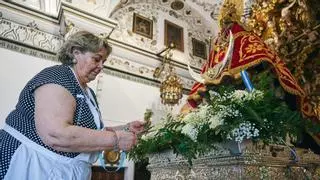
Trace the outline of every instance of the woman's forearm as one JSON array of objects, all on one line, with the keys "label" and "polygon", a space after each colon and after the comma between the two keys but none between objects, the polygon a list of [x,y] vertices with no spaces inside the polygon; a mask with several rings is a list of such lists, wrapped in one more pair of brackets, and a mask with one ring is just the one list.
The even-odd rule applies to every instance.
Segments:
[{"label": "woman's forearm", "polygon": [[116,131],[120,131],[118,130],[123,131],[130,132],[136,134],[138,134],[144,131],[145,127],[146,127],[148,122],[146,121],[142,122],[144,121],[137,121],[137,120],[126,124],[126,125],[117,126],[113,127],[106,127],[105,130]]},{"label": "woman's forearm", "polygon": [[60,151],[69,152],[90,152],[99,151],[107,149],[112,149],[117,146],[118,140],[115,133],[111,131],[104,131],[94,130],[77,126],[71,125],[53,132],[49,133],[47,139],[45,143],[49,146],[56,150]]},{"label": "woman's forearm", "polygon": [[114,131],[125,130],[129,128],[129,125],[127,124],[123,125],[121,125],[110,127],[105,127],[106,130],[113,130]]}]

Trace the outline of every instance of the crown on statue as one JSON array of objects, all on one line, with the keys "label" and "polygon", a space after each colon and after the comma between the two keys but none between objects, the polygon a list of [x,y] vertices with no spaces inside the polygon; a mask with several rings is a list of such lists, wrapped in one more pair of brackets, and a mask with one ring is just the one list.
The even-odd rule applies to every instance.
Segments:
[{"label": "crown on statue", "polygon": [[224,24],[227,24],[233,22],[240,22],[241,17],[241,13],[239,13],[239,12],[241,8],[236,5],[235,3],[231,2],[225,2],[221,8],[220,11],[219,19],[220,27],[223,27]]}]

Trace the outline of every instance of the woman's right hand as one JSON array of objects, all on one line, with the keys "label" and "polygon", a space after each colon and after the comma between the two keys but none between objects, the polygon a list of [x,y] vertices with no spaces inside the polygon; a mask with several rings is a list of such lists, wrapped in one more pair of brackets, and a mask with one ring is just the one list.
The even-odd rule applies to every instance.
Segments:
[{"label": "woman's right hand", "polygon": [[128,151],[132,149],[137,142],[137,137],[134,133],[126,131],[116,131],[116,133],[118,140],[118,148],[121,150]]}]

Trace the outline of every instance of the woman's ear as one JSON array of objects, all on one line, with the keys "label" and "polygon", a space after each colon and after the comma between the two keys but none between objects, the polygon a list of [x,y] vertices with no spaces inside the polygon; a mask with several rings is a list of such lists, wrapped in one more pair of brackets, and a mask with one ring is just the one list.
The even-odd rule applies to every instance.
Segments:
[{"label": "woman's ear", "polygon": [[82,52],[76,49],[74,50],[73,50],[72,54],[74,59],[78,59],[78,58],[81,53]]}]

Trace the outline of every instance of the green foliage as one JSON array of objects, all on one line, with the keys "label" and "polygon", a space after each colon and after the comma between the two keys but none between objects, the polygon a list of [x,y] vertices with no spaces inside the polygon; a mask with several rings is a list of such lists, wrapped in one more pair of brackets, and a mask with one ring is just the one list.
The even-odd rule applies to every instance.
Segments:
[{"label": "green foliage", "polygon": [[148,154],[170,149],[176,154],[180,154],[186,158],[191,165],[192,160],[212,149],[217,143],[229,141],[235,141],[240,142],[246,139],[250,139],[256,141],[262,141],[265,143],[282,143],[289,137],[296,139],[298,138],[305,125],[299,112],[291,110],[284,101],[276,97],[274,88],[269,88],[273,81],[272,76],[264,73],[254,79],[256,90],[251,93],[241,90],[236,90],[234,86],[221,86],[215,91],[208,91],[205,95],[205,103],[190,113],[185,116],[174,116],[170,114],[161,121],[161,123],[151,127],[150,131],[141,137],[139,143],[129,154],[129,158],[137,161],[146,159]]}]

